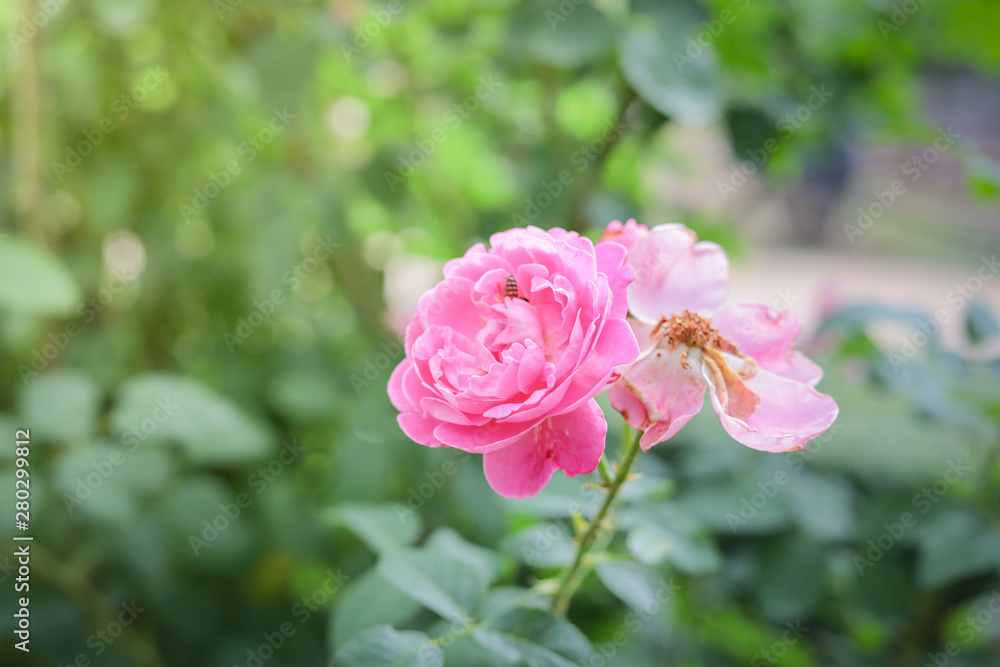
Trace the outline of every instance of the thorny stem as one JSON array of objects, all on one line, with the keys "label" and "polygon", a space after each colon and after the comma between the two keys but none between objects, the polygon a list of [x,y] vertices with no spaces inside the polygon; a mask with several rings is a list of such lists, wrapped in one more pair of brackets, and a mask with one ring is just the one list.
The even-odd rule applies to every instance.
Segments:
[{"label": "thorny stem", "polygon": [[628,477],[630,468],[634,462],[639,450],[640,431],[634,431],[626,425],[625,430],[625,439],[621,463],[614,478],[608,485],[608,491],[603,503],[580,540],[574,561],[562,576],[558,587],[552,601],[552,609],[561,616],[566,614],[572,597],[583,580],[584,572],[583,566],[585,558],[601,530],[602,524],[618,492]]}]

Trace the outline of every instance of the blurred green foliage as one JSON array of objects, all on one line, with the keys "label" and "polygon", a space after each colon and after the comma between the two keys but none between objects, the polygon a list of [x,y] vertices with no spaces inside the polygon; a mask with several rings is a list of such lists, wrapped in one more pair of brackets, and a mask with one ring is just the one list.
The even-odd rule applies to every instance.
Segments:
[{"label": "blurred green foliage", "polygon": [[[571,512],[593,512],[593,491],[561,478],[533,501],[506,502],[486,487],[478,458],[417,447],[400,434],[383,388],[400,354],[388,324],[382,272],[417,257],[447,260],[492,232],[527,222],[596,234],[610,219],[681,220],[734,251],[743,243],[738,220],[662,197],[656,169],[687,162],[661,140],[676,125],[710,123],[724,129],[737,159],[778,136],[768,177],[794,183],[809,158],[843,143],[916,142],[934,135],[921,113],[918,81],[926,67],[968,69],[995,80],[1000,67],[1000,6],[991,0],[909,1],[716,0],[607,2],[302,1],[17,0],[0,6],[5,47],[0,66],[0,218],[0,423],[8,441],[0,449],[0,630],[4,665],[304,665],[353,664],[373,644],[384,654],[458,665],[603,663],[637,665],[921,665],[952,641],[961,649],[948,665],[975,667],[996,663],[1000,624],[980,622],[1000,573],[999,368],[961,361],[931,345],[899,370],[865,333],[874,321],[893,319],[916,331],[922,318],[857,306],[832,316],[817,343],[829,362],[823,388],[842,404],[836,429],[801,454],[768,457],[739,447],[706,420],[639,460],[643,478],[629,485],[613,553],[580,590],[568,622],[549,615],[523,590],[570,558]],[[13,650],[13,432],[31,428],[32,653]],[[971,192],[995,196],[996,166],[969,148],[964,154]],[[791,134],[779,126],[823,84],[834,94]],[[463,624],[465,612],[491,624],[440,649],[419,647]],[[997,337],[994,316],[978,306],[969,313],[968,330],[975,344]],[[878,543],[909,511],[918,521],[887,549]],[[958,459],[971,468],[939,495],[940,481]]]}]

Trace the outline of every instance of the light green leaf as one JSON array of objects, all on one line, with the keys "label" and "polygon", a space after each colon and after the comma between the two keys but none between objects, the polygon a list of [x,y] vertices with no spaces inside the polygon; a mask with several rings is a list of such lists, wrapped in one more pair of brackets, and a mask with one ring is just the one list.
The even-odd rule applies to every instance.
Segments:
[{"label": "light green leaf", "polygon": [[72,314],[81,301],[82,296],[73,276],[58,258],[44,249],[21,239],[5,239],[0,244],[0,309],[32,314],[65,316]]},{"label": "light green leaf", "polygon": [[547,522],[531,526],[504,540],[503,545],[505,551],[527,565],[534,567],[548,567],[565,565],[573,559],[576,550],[571,535],[562,527],[554,523]]},{"label": "light green leaf", "polygon": [[721,565],[722,561],[708,532],[695,516],[673,502],[662,502],[652,506],[636,509],[623,514],[621,525],[631,527],[626,541],[629,551],[640,562],[648,565],[669,562],[682,571],[697,575],[716,571]]},{"label": "light green leaf", "polygon": [[52,473],[53,487],[60,494],[61,506],[74,518],[82,516],[110,524],[124,524],[135,519],[138,511],[135,495],[126,482],[121,469],[130,463],[121,449],[102,443],[93,447],[73,449],[60,456],[53,464]]},{"label": "light green leaf", "polygon": [[420,632],[412,631],[398,631],[387,625],[366,631],[350,642],[336,653],[334,663],[339,667],[439,667],[444,664],[442,650],[433,644],[428,636]]},{"label": "light green leaf", "polygon": [[187,455],[199,464],[232,465],[263,457],[270,449],[271,435],[262,425],[247,416],[229,400],[194,380],[155,372],[125,382],[120,392],[118,401],[110,415],[112,428],[123,435],[123,442],[130,437],[142,442],[152,439],[174,441],[181,445]]},{"label": "light green leaf", "polygon": [[613,28],[602,13],[587,3],[568,3],[562,0],[544,0],[543,2],[525,3],[511,19],[510,24],[508,47],[513,54],[553,66],[564,68],[573,68],[600,58],[609,52],[613,44],[614,33]]},{"label": "light green leaf", "polygon": [[329,510],[324,516],[333,524],[347,528],[362,540],[374,551],[380,553],[384,551],[413,544],[422,532],[422,522],[419,514],[408,512],[400,514],[393,505],[372,505],[350,504],[338,506]]},{"label": "light green leaf", "polygon": [[427,541],[425,547],[430,550],[461,560],[476,568],[481,578],[489,584],[494,582],[499,575],[503,564],[504,558],[501,554],[465,541],[460,535],[450,528],[444,527],[434,532]]},{"label": "light green leaf", "polygon": [[20,411],[26,423],[32,425],[33,434],[43,440],[62,441],[85,437],[91,434],[101,403],[101,392],[91,378],[81,371],[59,370],[42,374],[31,381],[20,396]]},{"label": "light green leaf", "polygon": [[619,40],[619,53],[622,69],[626,79],[644,101],[665,115],[682,121],[703,122],[719,118],[723,105],[719,88],[715,53],[711,46],[705,47],[694,58],[686,54],[688,30],[694,23],[693,18],[679,8],[664,6],[657,10],[655,18],[644,14],[637,15],[629,29]]},{"label": "light green leaf", "polygon": [[[662,597],[673,593],[672,588],[659,592],[654,578],[654,573],[651,568],[637,563],[614,561],[600,563],[595,569],[596,573],[604,585],[621,600],[635,609],[644,609],[651,601],[660,602],[657,597],[658,593]],[[669,586],[666,582],[662,582],[659,587],[664,590]]]}]

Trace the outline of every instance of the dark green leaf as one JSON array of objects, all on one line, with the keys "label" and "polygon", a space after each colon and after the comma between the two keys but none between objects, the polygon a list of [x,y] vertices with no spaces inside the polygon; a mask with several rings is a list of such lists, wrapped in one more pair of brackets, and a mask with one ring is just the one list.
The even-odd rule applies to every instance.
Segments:
[{"label": "dark green leaf", "polygon": [[366,630],[375,626],[404,624],[418,609],[420,605],[387,581],[376,571],[369,571],[347,585],[340,596],[331,619],[331,648],[335,650],[352,640]]},{"label": "dark green leaf", "polygon": [[474,639],[484,647],[494,651],[512,664],[540,667],[576,667],[587,662],[593,654],[593,649],[586,637],[571,623],[547,610],[531,608],[518,608],[502,615],[493,621],[488,629],[478,629],[473,632]]}]

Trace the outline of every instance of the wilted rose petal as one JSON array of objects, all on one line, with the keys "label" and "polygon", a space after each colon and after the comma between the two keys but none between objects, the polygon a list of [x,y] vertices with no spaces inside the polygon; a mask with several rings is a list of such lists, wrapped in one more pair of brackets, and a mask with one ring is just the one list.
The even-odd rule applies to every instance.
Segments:
[{"label": "wilted rose petal", "polygon": [[[746,446],[767,451],[797,450],[831,426],[839,411],[833,399],[813,389],[822,377],[822,369],[793,348],[800,324],[793,312],[779,312],[762,305],[739,301],[724,302],[728,281],[728,264],[723,250],[715,244],[698,242],[693,232],[682,225],[663,225],[654,228],[634,242],[627,260],[636,270],[636,281],[629,287],[631,326],[644,350],[634,363],[621,370],[622,376],[610,389],[610,401],[632,427],[645,431],[640,442],[644,450],[673,436],[702,408],[705,387],[726,432]],[[611,246],[622,231],[618,225],[605,234]]]}]

